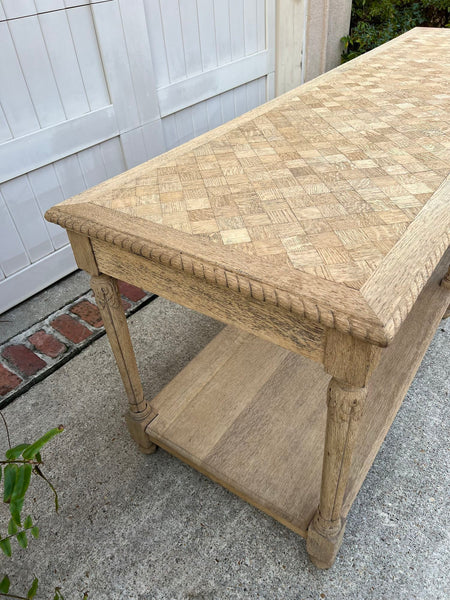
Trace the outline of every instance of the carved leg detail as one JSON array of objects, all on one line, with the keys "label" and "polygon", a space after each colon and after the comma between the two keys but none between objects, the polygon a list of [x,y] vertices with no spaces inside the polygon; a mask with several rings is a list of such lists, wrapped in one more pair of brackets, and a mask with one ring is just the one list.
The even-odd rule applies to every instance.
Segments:
[{"label": "carved leg detail", "polygon": [[328,390],[328,406],[325,444],[320,501],[318,509],[308,528],[307,545],[307,551],[313,563],[320,568],[329,568],[333,564],[342,541],[345,528],[345,520],[341,515],[344,496],[350,470],[352,453],[356,438],[358,423],[361,415],[363,403],[366,393],[366,388],[359,388],[347,385],[333,378],[330,382]]},{"label": "carved leg detail", "polygon": [[126,417],[127,425],[131,435],[138,445],[141,451],[148,454],[154,452],[156,448],[145,433],[145,429],[148,424],[156,415],[144,398],[142,386],[130,337],[127,323],[116,280],[106,275],[91,276],[91,284],[110,344],[119,369],[129,402],[129,412]]},{"label": "carved leg detail", "polygon": [[449,305],[446,311],[443,316],[443,319],[449,318],[450,316],[450,305]]}]

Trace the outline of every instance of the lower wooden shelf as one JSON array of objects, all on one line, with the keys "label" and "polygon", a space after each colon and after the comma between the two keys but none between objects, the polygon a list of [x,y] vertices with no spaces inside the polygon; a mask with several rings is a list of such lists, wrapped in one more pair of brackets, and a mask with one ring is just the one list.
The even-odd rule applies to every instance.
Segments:
[{"label": "lower wooden shelf", "polygon": [[[326,415],[326,390],[330,378],[320,365],[265,341],[227,326],[151,403],[158,415],[147,427],[147,433],[155,443],[259,508],[304,537],[319,501]],[[435,280],[425,288],[392,345],[384,352],[383,357],[371,380],[344,502],[344,516],[348,512],[392,422],[448,303],[448,298]]]}]

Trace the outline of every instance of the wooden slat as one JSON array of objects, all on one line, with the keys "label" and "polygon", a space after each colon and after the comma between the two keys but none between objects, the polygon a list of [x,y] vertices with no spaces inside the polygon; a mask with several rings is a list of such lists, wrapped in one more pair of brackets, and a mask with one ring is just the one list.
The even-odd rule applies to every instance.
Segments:
[{"label": "wooden slat", "polygon": [[194,138],[195,137],[195,133],[193,121],[191,117],[192,112],[190,106],[185,113],[183,111],[175,113],[175,121],[178,141],[182,144]]},{"label": "wooden slat", "polygon": [[46,48],[51,62],[53,73],[58,86],[58,90],[64,109],[67,118],[70,119],[87,113],[90,109],[84,87],[67,17],[65,11],[58,11],[41,15],[39,19],[45,41]]},{"label": "wooden slat", "polygon": [[[150,403],[158,415],[146,429],[154,442],[234,492],[303,536],[317,508],[319,498],[326,415],[326,391],[330,377],[319,366],[252,336],[244,336],[228,326],[171,382]],[[353,458],[350,477],[345,496],[343,515],[347,514],[383,441],[448,303],[448,292],[438,285],[450,256],[446,256],[423,292],[392,346],[386,351],[370,383]]]},{"label": "wooden slat", "polygon": [[122,148],[121,147],[119,138],[113,138],[100,144],[104,165],[108,178],[112,177],[126,170],[126,166],[124,160]]},{"label": "wooden slat", "polygon": [[256,18],[257,26],[257,35],[258,43],[257,47],[258,51],[260,51],[267,48],[266,39],[266,24],[267,20],[266,11],[267,2],[273,0],[258,0],[257,7],[257,14]]},{"label": "wooden slat", "polygon": [[164,52],[165,42],[163,32],[161,9],[159,0],[145,0],[145,6],[146,20],[148,31],[148,35],[155,73],[155,78],[158,86],[168,85],[170,81],[167,58]]},{"label": "wooden slat", "polygon": [[164,133],[161,119],[157,119],[143,125],[142,130],[146,151],[147,159],[152,158],[163,153],[166,149],[164,138]]},{"label": "wooden slat", "polygon": [[[63,200],[65,196],[64,195],[52,164],[38,169],[37,169],[28,174],[29,182],[35,196],[41,212],[44,214],[46,210],[54,204]],[[49,223],[47,227],[54,248],[57,249],[67,244],[68,240],[67,233],[59,228]]]},{"label": "wooden slat", "polygon": [[[41,127],[48,127],[65,120],[66,116],[52,69],[38,17],[34,16],[28,18],[13,20],[8,23],[21,66]],[[33,51],[30,53],[30,40],[33,40]]]},{"label": "wooden slat", "polygon": [[146,161],[148,157],[141,127],[122,133],[121,136],[121,142],[126,162],[127,168],[129,169],[138,165]]},{"label": "wooden slat", "polygon": [[215,34],[214,11],[214,0],[197,0],[198,14],[199,39],[200,43],[202,64],[202,70],[208,70],[214,68],[218,65]]},{"label": "wooden slat", "polygon": [[[35,0],[36,11],[39,13],[42,12],[58,10],[65,8],[64,0]],[[78,4],[78,1],[79,0],[74,0],[73,4]]]},{"label": "wooden slat", "polygon": [[32,263],[51,253],[53,248],[46,225],[26,175],[1,184],[1,192],[16,226]]},{"label": "wooden slat", "polygon": [[202,61],[199,30],[197,6],[197,0],[185,0],[179,3],[180,16],[185,64],[186,66],[186,74],[188,77],[202,72]]},{"label": "wooden slat", "polygon": [[178,0],[160,0],[162,29],[165,43],[165,47],[160,49],[160,52],[166,51],[169,76],[170,81],[173,82],[186,77],[186,66],[184,58],[184,51],[179,6]]},{"label": "wooden slat", "polygon": [[52,254],[17,272],[0,283],[0,313],[10,309],[33,294],[38,292],[61,278],[77,269],[77,268],[70,245],[67,245]]},{"label": "wooden slat", "polygon": [[36,8],[33,0],[2,0],[4,11],[7,19],[13,19],[24,15],[36,13]]},{"label": "wooden slat", "polygon": [[120,0],[119,4],[122,24],[126,42],[128,60],[141,123],[146,123],[160,117],[156,92],[156,82],[149,40],[146,25],[146,19],[143,0]]},{"label": "wooden slat", "polygon": [[208,128],[213,129],[221,125],[223,122],[220,99],[218,95],[207,100],[206,99],[205,105],[207,116]]},{"label": "wooden slat", "polygon": [[257,24],[258,26],[257,17],[258,3],[261,3],[261,0],[244,0],[244,15],[243,19],[244,23],[245,38],[245,54],[248,55],[258,52],[258,39]]},{"label": "wooden slat", "polygon": [[81,7],[67,11],[67,15],[81,73],[89,104],[91,110],[95,110],[111,104],[100,54],[91,11],[89,7]]},{"label": "wooden slat", "polygon": [[[152,407],[159,414],[147,428],[150,438],[158,444],[304,536],[308,522],[316,507],[320,485],[321,459],[325,421],[324,399],[329,378],[318,365],[248,335],[240,343],[237,333],[233,344],[233,331],[226,328],[213,342],[152,401]],[[216,357],[223,345],[226,363],[218,363]],[[243,377],[242,365],[249,369],[248,376]],[[187,383],[196,381],[195,387]]]},{"label": "wooden slat", "polygon": [[78,153],[79,162],[87,187],[91,187],[107,179],[108,177],[103,160],[100,146],[97,145]]},{"label": "wooden slat", "polygon": [[55,170],[63,192],[64,196],[68,198],[72,196],[80,193],[85,190],[87,186],[82,173],[77,155],[75,154],[58,161],[54,165]]},{"label": "wooden slat", "polygon": [[2,270],[7,277],[24,268],[30,263],[27,253],[10,213],[4,200],[0,192],[0,237],[2,241],[2,250],[0,258],[0,263]]},{"label": "wooden slat", "polygon": [[2,0],[7,14],[3,13],[0,5],[0,19],[6,18],[9,19],[18,19],[37,15],[54,11],[61,11],[66,8],[72,8],[80,6],[104,2],[110,2],[114,0]]},{"label": "wooden slat", "polygon": [[40,128],[39,122],[14,46],[9,29],[8,23],[2,22],[0,25],[0,44],[2,55],[0,62],[0,100],[11,130],[15,137],[21,136]]},{"label": "wooden slat", "polygon": [[62,122],[57,125],[36,131],[15,139],[0,144],[0,182],[8,180],[61,159],[118,135],[115,113],[113,106],[108,106],[78,117]]},{"label": "wooden slat", "polygon": [[0,143],[1,143],[12,138],[12,134],[10,128],[8,124],[2,107],[0,103]]},{"label": "wooden slat", "polygon": [[108,86],[120,131],[127,131],[140,126],[140,118],[130,70],[130,66],[127,56],[127,49],[123,31],[119,7],[116,2],[108,2],[93,5],[90,9],[94,17],[95,28],[103,62],[108,78]]},{"label": "wooden slat", "polygon": [[232,60],[229,15],[229,4],[230,0],[214,0],[214,17],[215,21],[214,26],[215,30],[216,48],[218,65],[226,64]]},{"label": "wooden slat", "polygon": [[229,12],[230,26],[231,50],[232,60],[234,61],[245,56],[246,54],[244,24],[244,0],[231,0]]}]

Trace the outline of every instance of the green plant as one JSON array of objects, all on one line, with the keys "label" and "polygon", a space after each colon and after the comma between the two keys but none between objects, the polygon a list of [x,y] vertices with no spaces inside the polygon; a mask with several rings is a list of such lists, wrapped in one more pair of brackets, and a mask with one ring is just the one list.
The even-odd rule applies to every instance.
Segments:
[{"label": "green plant", "polygon": [[[50,488],[54,496],[55,510],[58,511],[58,495],[55,488],[44,474],[41,468],[43,464],[41,453],[44,446],[53,438],[65,429],[62,425],[50,430],[32,444],[24,443],[12,447],[7,423],[1,411],[0,415],[5,428],[8,445],[4,460],[0,460],[0,482],[3,481],[3,503],[8,506],[10,515],[6,534],[0,534],[0,548],[7,557],[11,557],[12,551],[11,541],[15,540],[23,548],[27,548],[30,537],[39,538],[39,527],[33,522],[31,514],[22,519],[22,511],[25,498],[33,475],[42,478]],[[38,590],[39,582],[36,576],[33,581],[25,596],[10,593],[10,579],[5,574],[0,582],[0,597],[11,598],[18,600],[33,600]],[[53,600],[64,600],[60,588],[56,586]],[[89,596],[85,592],[83,600]]]},{"label": "green plant", "polygon": [[350,31],[349,35],[342,38],[344,46],[341,62],[345,62],[372,49],[417,26],[443,27],[450,26],[450,0],[353,0]]}]

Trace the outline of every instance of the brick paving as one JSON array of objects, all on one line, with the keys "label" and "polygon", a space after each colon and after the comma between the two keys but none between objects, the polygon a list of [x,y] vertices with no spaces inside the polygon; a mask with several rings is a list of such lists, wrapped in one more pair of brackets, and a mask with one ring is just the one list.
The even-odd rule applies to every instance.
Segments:
[{"label": "brick paving", "polygon": [[10,364],[18,370],[21,375],[26,376],[31,376],[35,374],[44,367],[46,366],[46,362],[27,347],[22,344],[12,344],[3,349],[2,353],[2,357],[7,360]]},{"label": "brick paving", "polygon": [[72,317],[66,314],[64,314],[59,316],[50,323],[53,328],[60,333],[67,339],[75,344],[77,344],[88,338],[92,334],[92,330],[89,329],[79,321]]},{"label": "brick paving", "polygon": [[47,333],[43,330],[39,330],[29,337],[28,338],[29,341],[34,347],[36,349],[47,356],[54,358],[58,356],[66,350],[66,346],[53,335]]},{"label": "brick paving", "polygon": [[[104,327],[91,290],[22,332],[0,345],[0,409],[61,366],[104,333]],[[128,317],[157,296],[124,282],[119,282],[119,288],[122,298],[122,304]]]}]

